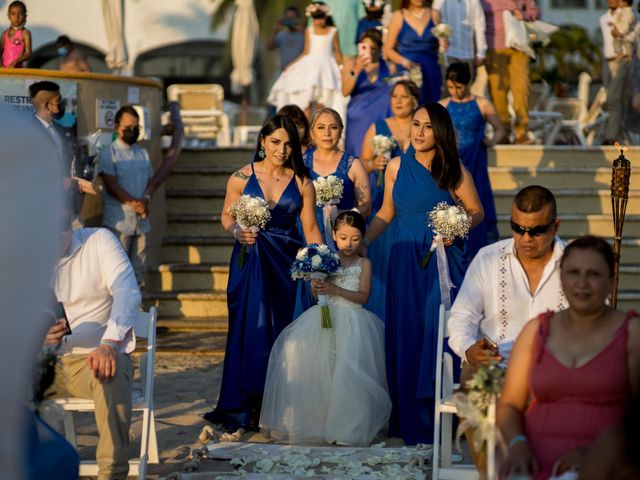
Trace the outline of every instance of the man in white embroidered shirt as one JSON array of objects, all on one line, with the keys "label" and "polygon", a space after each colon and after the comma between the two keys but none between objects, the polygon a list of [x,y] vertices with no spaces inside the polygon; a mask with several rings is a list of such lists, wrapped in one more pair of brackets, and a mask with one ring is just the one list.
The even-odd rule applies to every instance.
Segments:
[{"label": "man in white embroidered shirt", "polygon": [[60,321],[50,328],[44,343],[60,345],[55,381],[47,392],[45,397],[68,396],[94,399],[95,413],[99,436],[96,458],[99,469],[98,480],[125,480],[129,469],[127,452],[131,417],[131,393],[132,365],[129,355],[135,348],[133,329],[141,299],[132,266],[118,239],[108,229],[79,229],[72,232],[70,228],[63,233],[63,244],[60,258],[55,271],[53,288],[58,301],[62,303],[70,328],[70,335],[65,320]]},{"label": "man in white embroidered shirt", "polygon": [[449,345],[467,364],[476,365],[500,360],[507,356],[513,343],[528,320],[549,309],[558,310],[566,307],[566,301],[560,284],[559,271],[560,260],[565,244],[556,236],[559,226],[556,216],[556,203],[553,194],[546,188],[539,186],[528,186],[519,192],[512,203],[511,216],[512,238],[482,248],[470,264],[459,293],[452,307],[449,325]]}]

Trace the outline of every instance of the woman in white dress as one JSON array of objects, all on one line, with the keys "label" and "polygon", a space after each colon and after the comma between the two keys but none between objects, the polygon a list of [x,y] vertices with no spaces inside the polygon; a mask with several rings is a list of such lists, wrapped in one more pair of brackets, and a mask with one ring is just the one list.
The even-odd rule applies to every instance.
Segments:
[{"label": "woman in white dress", "polygon": [[289,104],[298,105],[309,117],[313,106],[317,109],[325,107],[333,108],[339,112],[344,110],[345,100],[341,92],[341,76],[339,66],[342,62],[337,29],[333,25],[328,6],[323,2],[313,2],[306,8],[306,14],[312,18],[312,23],[305,31],[305,45],[302,54],[287,67],[278,78],[273,86],[267,99],[269,103],[275,105],[277,109]]},{"label": "woman in white dress", "polygon": [[341,269],[327,281],[312,280],[313,293],[327,295],[333,328],[322,328],[320,306],[315,306],[305,312],[282,332],[275,342],[270,355],[260,420],[260,428],[264,433],[277,441],[296,444],[333,444],[359,446],[369,446],[378,434],[385,431],[391,411],[391,403],[387,389],[384,352],[384,326],[379,318],[361,306],[368,301],[371,282],[371,264],[368,259],[359,257],[358,252],[366,230],[366,222],[360,214],[354,211],[346,211],[337,216],[334,226],[334,238],[339,250]]}]

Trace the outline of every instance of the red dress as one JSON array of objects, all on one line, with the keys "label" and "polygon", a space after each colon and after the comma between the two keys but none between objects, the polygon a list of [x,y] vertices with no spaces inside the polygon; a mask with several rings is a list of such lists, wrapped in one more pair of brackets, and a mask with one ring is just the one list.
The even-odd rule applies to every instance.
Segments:
[{"label": "red dress", "polygon": [[532,400],[525,416],[525,430],[540,468],[535,480],[547,479],[551,474],[555,462],[566,453],[575,448],[590,445],[600,433],[622,422],[630,393],[630,388],[627,361],[628,320],[637,314],[633,311],[628,312],[624,321],[605,348],[581,367],[569,368],[560,363],[545,346],[549,330],[550,320],[554,312],[548,311],[539,316],[540,324],[534,344],[534,362],[531,369],[529,381]]}]

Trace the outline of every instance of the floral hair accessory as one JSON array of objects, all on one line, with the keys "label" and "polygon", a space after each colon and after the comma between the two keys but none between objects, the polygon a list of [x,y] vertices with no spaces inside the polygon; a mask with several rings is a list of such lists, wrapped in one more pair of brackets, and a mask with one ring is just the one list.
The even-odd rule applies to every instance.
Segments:
[{"label": "floral hair accessory", "polygon": [[305,8],[305,16],[310,17],[315,13],[320,12],[325,14],[325,16],[331,16],[332,13],[328,5],[321,3],[312,3]]}]

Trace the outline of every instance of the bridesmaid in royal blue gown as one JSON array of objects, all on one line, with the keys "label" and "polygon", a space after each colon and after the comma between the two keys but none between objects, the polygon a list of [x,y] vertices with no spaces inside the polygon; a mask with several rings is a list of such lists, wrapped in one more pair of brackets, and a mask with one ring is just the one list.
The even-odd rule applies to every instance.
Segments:
[{"label": "bridesmaid in royal blue gown", "polygon": [[438,59],[439,40],[432,34],[431,30],[435,25],[431,19],[431,9],[425,6],[425,0],[403,0],[401,9],[395,12],[391,19],[384,49],[385,56],[405,70],[416,66],[420,67],[422,74],[422,92],[421,103],[436,101],[441,98],[442,79]]},{"label": "bridesmaid in royal blue gown", "polygon": [[[222,225],[237,240],[231,257],[227,297],[229,313],[229,325],[221,390],[215,410],[205,415],[205,419],[221,425],[239,439],[243,429],[256,428],[258,419],[269,356],[273,343],[281,331],[293,321],[296,286],[290,275],[290,267],[298,250],[304,244],[296,226],[299,219],[306,238],[311,242],[321,242],[321,235],[315,219],[315,192],[307,169],[303,164],[297,130],[292,120],[285,115],[277,115],[264,123],[259,136],[258,147],[253,163],[244,167],[232,175],[227,185],[227,192],[222,214]],[[228,212],[230,205],[242,194],[263,198],[270,203],[271,217],[265,229],[255,233],[243,230],[238,226]],[[247,247],[244,266],[239,266],[238,257],[242,244]]]},{"label": "bridesmaid in royal blue gown", "polygon": [[[444,99],[439,102],[446,107],[450,115],[456,132],[459,154],[462,162],[472,176],[485,213],[484,219],[478,226],[470,232],[467,244],[467,255],[470,261],[475,255],[479,249],[499,239],[496,209],[488,171],[487,147],[500,142],[506,137],[506,130],[490,101],[482,97],[470,95],[469,86],[471,79],[471,73],[467,63],[452,63],[448,68],[446,74],[446,87],[450,97]],[[494,127],[494,133],[491,139],[485,137],[485,131],[486,121]]]},{"label": "bridesmaid in royal blue gown", "polygon": [[[471,216],[473,227],[482,220],[483,212],[470,175],[459,161],[452,124],[445,108],[436,103],[430,103],[417,110],[413,118],[411,133],[411,146],[406,153],[390,162],[385,173],[385,195],[382,207],[371,223],[366,238],[372,243],[396,216],[399,224],[391,251],[393,266],[388,272],[385,330],[388,387],[394,405],[388,435],[402,437],[406,444],[433,443],[434,390],[438,311],[441,300],[437,261],[434,255],[424,269],[420,263],[432,245],[433,233],[428,227],[428,214],[438,202],[460,201]],[[456,287],[461,284],[467,264],[464,252],[464,241],[457,239],[445,247],[450,278]],[[456,290],[452,289],[449,294],[454,298]]]},{"label": "bridesmaid in royal blue gown", "polygon": [[345,96],[351,96],[347,109],[346,120],[346,132],[345,151],[357,157],[361,157],[361,149],[363,138],[369,127],[373,122],[386,118],[390,113],[390,105],[389,98],[392,85],[388,82],[391,75],[388,65],[381,57],[382,35],[378,29],[372,29],[366,31],[360,39],[359,44],[368,46],[370,53],[370,61],[364,53],[353,59],[346,60],[342,75],[342,91]]},{"label": "bridesmaid in royal blue gown", "polygon": [[[416,85],[407,80],[401,80],[394,85],[391,91],[391,102],[392,116],[383,120],[378,121],[371,125],[363,141],[361,159],[369,174],[372,196],[372,214],[368,220],[371,221],[382,205],[384,190],[384,181],[379,181],[379,176],[383,176],[388,160],[381,156],[376,157],[371,142],[375,135],[392,136],[398,145],[391,153],[389,159],[397,157],[406,151],[410,144],[410,129],[413,113],[418,104],[420,91]],[[385,309],[386,285],[390,251],[394,239],[398,221],[394,219],[387,229],[370,247],[367,254],[372,263],[372,279],[371,294],[365,308],[373,312],[384,321]]]},{"label": "bridesmaid in royal blue gown", "polygon": [[[309,170],[312,180],[322,177],[333,175],[343,180],[343,194],[335,209],[338,212],[356,207],[365,218],[369,215],[371,208],[369,181],[365,170],[360,160],[343,152],[337,147],[344,127],[341,118],[335,110],[328,108],[324,108],[315,112],[311,120],[311,136],[315,148],[307,152],[304,158],[304,163]],[[311,292],[309,282],[300,282],[299,283],[295,312],[297,317],[317,302]],[[323,235],[323,243],[333,246],[332,231],[325,232],[323,210],[322,206],[316,206],[316,217],[319,228]]]}]

